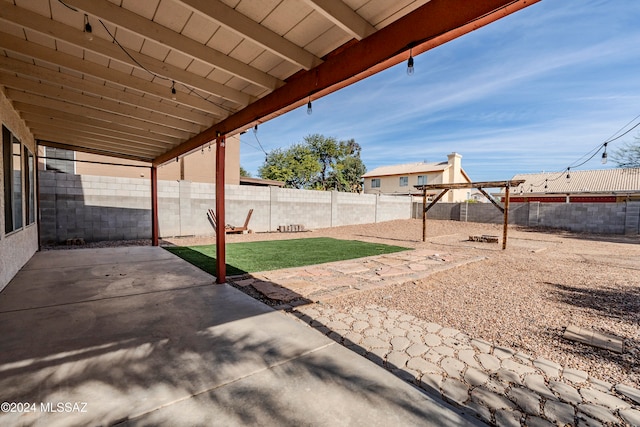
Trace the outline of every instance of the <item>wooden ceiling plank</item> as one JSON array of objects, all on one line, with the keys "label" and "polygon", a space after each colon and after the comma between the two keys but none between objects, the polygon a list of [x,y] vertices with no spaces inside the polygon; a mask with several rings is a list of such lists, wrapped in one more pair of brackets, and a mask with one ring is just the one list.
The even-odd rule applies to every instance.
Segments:
[{"label": "wooden ceiling plank", "polygon": [[58,120],[73,123],[78,123],[98,129],[102,129],[114,131],[129,135],[145,138],[155,141],[160,141],[172,145],[179,144],[182,140],[178,138],[159,134],[150,131],[132,127],[113,122],[109,122],[88,117],[83,115],[73,114],[57,110],[19,102],[15,102],[16,109],[23,115],[38,116],[54,121]]},{"label": "wooden ceiling plank", "polygon": [[197,96],[189,95],[179,90],[175,95],[171,94],[170,88],[108,68],[41,46],[7,34],[0,31],[0,47],[23,56],[27,56],[40,61],[76,71],[99,78],[117,85],[152,94],[165,99],[170,99],[173,95],[177,103],[209,113],[219,117],[224,117],[229,114],[226,110]]},{"label": "wooden ceiling plank", "polygon": [[111,151],[120,152],[131,155],[141,155],[145,157],[151,156],[159,150],[153,150],[143,149],[132,144],[122,144],[105,141],[95,138],[91,138],[83,136],[76,136],[71,134],[67,131],[54,129],[49,129],[45,127],[30,128],[34,135],[35,139],[44,139],[56,141],[71,146],[75,146],[74,150],[82,151],[81,149],[84,145],[94,148],[100,148]]},{"label": "wooden ceiling plank", "polygon": [[341,0],[305,0],[311,7],[349,34],[358,40],[361,40],[373,34],[376,30],[371,24],[359,15]]},{"label": "wooden ceiling plank", "polygon": [[211,117],[189,110],[177,108],[166,103],[161,103],[150,99],[146,99],[133,93],[111,88],[101,84],[58,72],[31,64],[5,57],[0,57],[0,70],[18,73],[63,86],[126,103],[133,106],[137,106],[152,111],[161,112],[171,116],[203,125],[211,125],[213,121]]},{"label": "wooden ceiling plank", "polygon": [[120,140],[136,142],[142,144],[146,144],[150,146],[156,147],[164,145],[165,147],[176,145],[144,137],[136,136],[132,134],[115,131],[110,129],[98,128],[85,124],[57,119],[46,116],[25,112],[21,112],[21,117],[28,123],[36,123],[45,126],[55,126],[56,128],[65,129],[72,132],[78,131],[86,134],[101,135],[113,138]]},{"label": "wooden ceiling plank", "polygon": [[70,129],[60,123],[52,124],[51,123],[45,124],[35,121],[27,121],[27,125],[30,129],[35,130],[57,132],[62,135],[71,136],[77,138],[83,138],[89,140],[99,141],[121,147],[135,148],[148,154],[160,151],[162,150],[162,145],[144,143],[134,140],[129,140],[102,134],[97,134],[75,129]]},{"label": "wooden ceiling plank", "polygon": [[218,0],[177,0],[195,12],[202,14],[244,38],[250,40],[255,43],[288,61],[308,70],[322,63],[322,60],[309,52],[289,41],[283,37],[261,25]]},{"label": "wooden ceiling plank", "polygon": [[[195,76],[184,70],[138,52],[125,52],[115,43],[95,36],[91,41],[86,38],[86,33],[81,29],[68,26],[17,6],[8,5],[0,9],[0,20],[16,23],[35,31],[111,58],[120,62],[136,67],[142,66],[153,73],[171,80],[179,81],[187,86],[200,89],[214,95],[234,102],[242,106],[250,104],[253,100],[249,95],[232,89],[211,80]],[[135,62],[130,56],[135,56]]]},{"label": "wooden ceiling plank", "polygon": [[125,159],[145,162],[149,163],[153,159],[150,157],[144,157],[139,155],[133,154],[130,155],[117,152],[109,151],[103,149],[73,146],[66,144],[48,140],[43,136],[36,139],[37,145],[55,148],[59,148],[74,151],[79,151],[87,153],[95,154]]},{"label": "wooden ceiling plank", "polygon": [[31,81],[8,75],[7,73],[0,71],[0,81],[4,86],[25,91],[37,95],[55,99],[85,107],[92,107],[95,109],[154,123],[196,134],[200,131],[200,126],[187,121],[171,117],[151,111],[138,108],[129,105],[106,99],[87,95],[71,90]]},{"label": "wooden ceiling plank", "polygon": [[14,105],[19,112],[18,103],[28,104],[58,110],[64,112],[116,123],[124,124],[138,129],[151,131],[160,134],[180,138],[182,141],[189,137],[189,133],[183,131],[144,121],[111,113],[80,106],[53,99],[30,94],[24,92],[6,89],[7,94],[14,103]]},{"label": "wooden ceiling plank", "polygon": [[225,71],[246,81],[270,90],[274,89],[283,85],[282,81],[270,75],[189,38],[168,28],[154,22],[105,0],[98,1],[94,0],[70,0],[65,2],[79,9],[108,21],[117,26],[139,34],[167,47],[181,52],[195,59]]}]

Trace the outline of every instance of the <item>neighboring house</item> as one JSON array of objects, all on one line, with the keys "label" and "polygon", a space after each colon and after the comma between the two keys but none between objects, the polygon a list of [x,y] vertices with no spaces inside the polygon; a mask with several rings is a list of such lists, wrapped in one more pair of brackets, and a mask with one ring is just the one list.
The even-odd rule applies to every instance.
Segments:
[{"label": "neighboring house", "polygon": [[[61,172],[80,175],[110,176],[128,178],[150,178],[150,169],[146,167],[131,167],[148,165],[142,162],[67,150],[42,146],[38,147],[40,159],[39,170],[57,170]],[[158,168],[158,180],[183,180],[195,182],[215,183],[215,145],[210,148],[204,147],[180,158],[176,161],[170,162]],[[227,137],[225,160],[225,183],[231,185],[240,185],[240,135]],[[130,165],[128,166],[114,166],[113,163]],[[69,159],[70,161],[54,159]]]},{"label": "neighboring house", "polygon": [[[402,195],[422,195],[422,191],[416,190],[415,185],[433,184],[468,183],[472,181],[461,167],[461,155],[457,153],[452,153],[447,156],[449,161],[443,162],[427,163],[423,162],[379,167],[363,175],[364,183],[364,193],[375,194]],[[449,191],[441,201],[446,202],[462,202],[466,200],[468,189]],[[426,193],[430,196],[438,195],[441,190],[431,190]]]},{"label": "neighboring house", "polygon": [[621,202],[627,200],[640,200],[640,168],[627,169],[581,170],[578,171],[514,175],[513,180],[525,179],[522,185],[511,189],[510,202],[539,202],[592,203],[596,202],[609,203]]},{"label": "neighboring house", "polygon": [[474,191],[468,192],[468,197],[466,198],[470,201],[480,203],[489,203],[489,201],[484,194],[476,190],[477,191]]}]

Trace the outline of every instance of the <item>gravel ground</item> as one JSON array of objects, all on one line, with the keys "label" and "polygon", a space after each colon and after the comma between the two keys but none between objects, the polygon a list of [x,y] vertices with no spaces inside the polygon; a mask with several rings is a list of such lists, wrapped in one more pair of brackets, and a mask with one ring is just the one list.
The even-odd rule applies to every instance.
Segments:
[{"label": "gravel ground", "polygon": [[[380,242],[413,248],[427,248],[439,254],[470,254],[487,256],[487,260],[432,275],[424,280],[357,293],[331,302],[337,310],[374,304],[406,312],[421,319],[461,330],[472,337],[482,339],[539,357],[547,358],[566,367],[587,371],[591,376],[606,381],[640,387],[640,235],[631,237],[575,234],[552,230],[536,231],[510,226],[507,251],[500,251],[500,245],[462,242],[467,236],[485,234],[502,235],[502,226],[498,225],[444,221],[427,221],[427,243],[421,242],[422,220],[401,220],[381,223],[323,229],[304,233],[258,233],[227,236],[227,242],[317,237],[322,236]],[[564,340],[561,336],[565,328],[571,324],[622,337],[625,345],[623,355]],[[165,239],[162,243],[181,245],[208,244],[214,241],[211,237]]]}]

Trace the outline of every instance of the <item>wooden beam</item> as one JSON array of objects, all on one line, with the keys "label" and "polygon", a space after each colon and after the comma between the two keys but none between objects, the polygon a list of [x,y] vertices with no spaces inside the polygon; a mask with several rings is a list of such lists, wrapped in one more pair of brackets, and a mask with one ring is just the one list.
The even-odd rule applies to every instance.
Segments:
[{"label": "wooden beam", "polygon": [[503,213],[504,213],[504,208],[497,203],[493,198],[493,197],[488,194],[483,188],[479,187],[477,189],[497,208]]},{"label": "wooden beam", "polygon": [[[324,63],[291,79],[286,85],[259,99],[250,105],[154,160],[154,164],[161,164],[176,156],[190,151],[204,144],[215,137],[216,132],[227,135],[232,135],[246,128],[250,124],[267,117],[271,117],[291,109],[310,98],[313,94],[324,95],[345,86],[345,82],[354,83],[353,77],[364,78],[370,74],[366,72],[384,61],[387,67],[399,62],[412,46],[426,44],[431,40],[438,38],[440,44],[531,4],[539,0],[484,0],[480,2],[470,2],[466,0],[432,0],[417,9],[362,40],[329,57]],[[204,0],[188,0],[193,1],[204,2]]]},{"label": "wooden beam", "polygon": [[76,115],[53,111],[53,110],[35,106],[30,106],[33,108],[17,108],[22,118],[26,121],[32,121],[45,124],[54,122],[64,127],[71,126],[79,126],[88,131],[93,128],[97,133],[102,133],[112,136],[156,143],[164,143],[170,145],[175,145],[179,143],[177,139],[121,125],[117,123],[111,123]]},{"label": "wooden beam", "polygon": [[175,97],[175,102],[187,106],[221,117],[226,117],[229,113],[222,108],[197,96],[189,95],[179,90],[174,96],[170,90],[170,86],[164,86],[102,65],[31,42],[0,31],[0,47],[27,56],[64,68],[104,80],[131,89],[148,93],[169,100]]},{"label": "wooden beam", "polygon": [[208,19],[213,20],[227,29],[277,55],[285,60],[308,70],[320,64],[322,60],[276,33],[254,21],[218,0],[177,0],[191,10],[204,16]]},{"label": "wooden beam", "polygon": [[180,52],[192,58],[251,83],[270,90],[281,86],[285,83],[272,76],[253,67],[170,29],[117,5],[105,0],[65,0],[66,3],[120,27],[147,38],[166,47]]},{"label": "wooden beam", "polygon": [[110,141],[103,138],[89,136],[77,133],[71,133],[67,130],[62,130],[52,127],[39,127],[31,125],[30,129],[36,138],[46,140],[55,141],[72,146],[79,146],[78,151],[81,151],[82,144],[87,144],[88,148],[100,149],[106,151],[122,151],[122,153],[133,156],[137,154],[146,158],[152,157],[160,150],[154,150],[137,146],[133,144],[126,144],[128,143]]},{"label": "wooden beam", "polygon": [[7,87],[18,89],[36,95],[55,99],[85,107],[89,107],[127,117],[132,117],[141,120],[162,125],[194,134],[200,132],[201,126],[192,122],[152,111],[117,102],[112,100],[85,95],[82,93],[61,88],[16,77],[9,76],[4,72],[0,72],[0,82]]},{"label": "wooden beam", "polygon": [[64,41],[73,45],[139,69],[141,65],[147,70],[166,78],[180,82],[188,86],[236,103],[242,106],[246,106],[254,100],[252,96],[212,80],[201,77],[175,66],[138,52],[125,53],[118,45],[111,40],[105,40],[95,36],[91,42],[86,38],[86,34],[81,29],[66,25],[39,14],[17,6],[9,4],[0,9],[0,19],[11,22],[58,40]]},{"label": "wooden beam", "polygon": [[226,258],[225,201],[225,155],[226,137],[223,135],[216,138],[216,180],[215,184],[216,188],[216,256],[216,283],[221,284],[226,283]]},{"label": "wooden beam", "polygon": [[372,25],[358,14],[341,0],[304,0],[308,4],[330,21],[358,40],[361,40],[373,34],[376,30]]},{"label": "wooden beam", "polygon": [[[159,113],[163,113],[174,118],[184,120],[202,125],[210,126],[214,122],[214,118],[210,115],[181,108],[176,108],[177,105],[137,95],[129,91],[120,90],[84,79],[45,68],[7,57],[0,57],[0,66],[5,72],[0,72],[0,82],[12,87],[28,91],[33,85],[33,80],[24,79],[24,75],[35,78],[67,88],[71,88],[84,93],[89,93],[122,103]],[[23,75],[16,78],[15,74]]]},{"label": "wooden beam", "polygon": [[439,184],[429,184],[413,186],[416,188],[423,189],[421,188],[430,189],[449,189],[451,190],[456,189],[479,188],[503,188],[507,186],[517,186],[523,183],[525,180],[508,180],[504,181],[485,181],[475,182],[461,183]]},{"label": "wooden beam", "polygon": [[505,250],[507,246],[508,221],[509,207],[509,200],[510,186],[506,186],[505,189],[506,194],[505,195],[505,204],[503,222],[503,238],[502,249]]},{"label": "wooden beam", "polygon": [[63,143],[53,140],[49,140],[45,138],[35,138],[38,144],[54,148],[59,148],[67,150],[76,151],[113,157],[124,159],[146,162],[150,162],[153,157],[145,157],[138,155],[129,155],[124,153],[105,150],[97,148],[92,148],[84,146],[80,147]]},{"label": "wooden beam", "polygon": [[163,146],[156,141],[137,136],[129,135],[119,132],[113,132],[107,129],[100,129],[78,123],[69,122],[58,120],[52,120],[43,116],[34,115],[29,113],[22,113],[20,114],[28,127],[35,129],[54,129],[72,134],[81,135],[92,135],[97,138],[107,137],[115,141],[119,141],[128,145],[136,145],[145,146],[157,150]]},{"label": "wooden beam", "polygon": [[136,118],[128,117],[109,112],[86,107],[36,95],[10,89],[6,89],[6,93],[13,102],[16,110],[21,111],[21,106],[27,106],[27,109],[33,107],[43,107],[49,109],[57,109],[62,112],[70,114],[81,115],[94,119],[117,123],[167,136],[180,138],[182,140],[188,138],[191,134],[181,130],[164,126],[163,125],[144,121]]},{"label": "wooden beam", "polygon": [[151,217],[152,239],[152,246],[159,246],[158,207],[158,188],[157,169],[154,165],[150,168],[151,170]]}]

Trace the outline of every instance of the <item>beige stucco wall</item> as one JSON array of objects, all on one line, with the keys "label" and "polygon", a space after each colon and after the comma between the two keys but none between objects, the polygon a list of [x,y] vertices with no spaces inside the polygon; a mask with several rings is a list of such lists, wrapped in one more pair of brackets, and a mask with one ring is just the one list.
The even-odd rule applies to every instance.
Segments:
[{"label": "beige stucco wall", "polygon": [[[4,212],[4,174],[2,162],[0,161],[0,284],[0,291],[4,288],[24,264],[31,258],[38,248],[37,223],[25,226],[20,229],[5,235]],[[33,136],[6,97],[2,89],[0,91],[0,120],[31,152],[35,154],[35,144]],[[0,152],[3,147],[0,143]],[[23,193],[25,189],[23,180]],[[23,218],[23,224],[27,222]],[[25,210],[23,207],[23,215]]]},{"label": "beige stucco wall", "polygon": [[[442,183],[442,171],[437,172],[393,175],[377,177],[380,179],[380,188],[371,188],[372,178],[365,178],[364,183],[364,193],[371,194],[401,194],[414,193],[417,191],[414,186],[418,184],[418,176],[423,175],[427,175],[427,183],[430,184]],[[408,177],[408,185],[403,187],[400,186],[400,177],[404,176]]]}]

